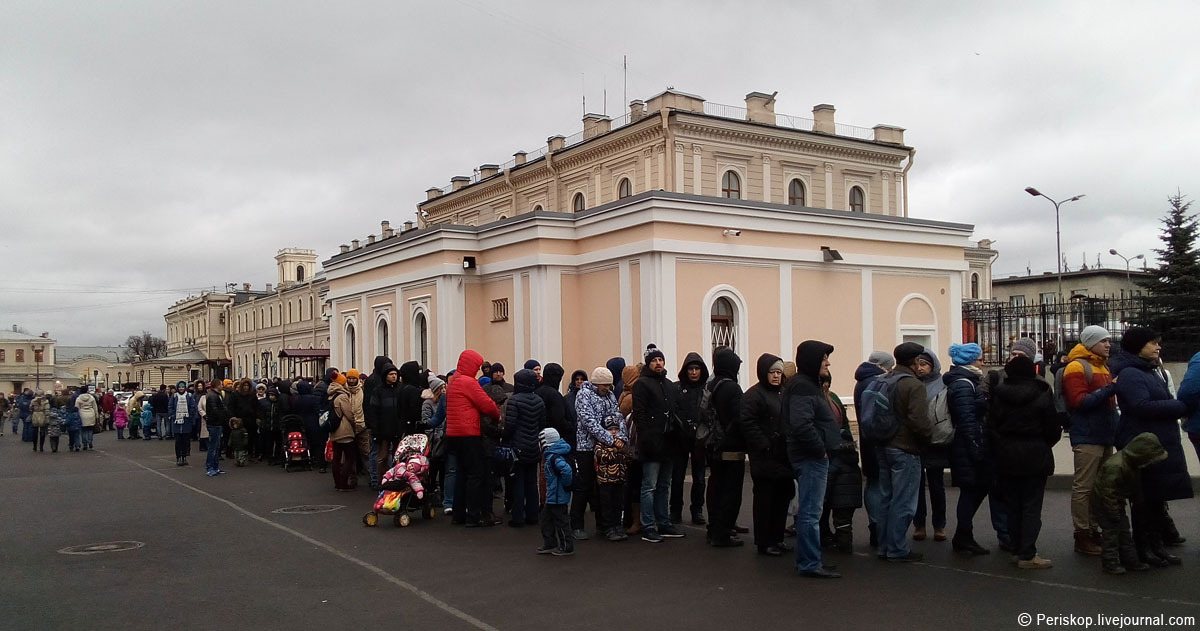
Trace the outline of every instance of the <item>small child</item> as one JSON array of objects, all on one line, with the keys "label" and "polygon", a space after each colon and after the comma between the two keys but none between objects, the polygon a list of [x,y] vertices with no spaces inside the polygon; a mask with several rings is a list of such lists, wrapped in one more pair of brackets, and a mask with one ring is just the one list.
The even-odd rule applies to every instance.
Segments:
[{"label": "small child", "polygon": [[1128,500],[1135,499],[1141,494],[1141,469],[1149,465],[1166,459],[1168,455],[1157,436],[1147,432],[1136,435],[1125,447],[1109,458],[1101,465],[1091,492],[1091,510],[1102,530],[1102,547],[1101,558],[1103,571],[1110,574],[1119,575],[1129,570],[1143,571],[1149,569],[1149,565],[1140,561],[1132,539],[1130,524],[1125,508]]},{"label": "small child", "polygon": [[47,420],[47,436],[50,442],[52,453],[57,453],[60,439],[63,429],[63,422],[61,412],[57,409],[52,409]]},{"label": "small child", "polygon": [[632,454],[629,448],[625,418],[619,414],[605,418],[603,426],[614,439],[614,445],[606,446],[598,441],[594,449],[598,510],[602,530],[607,539],[614,542],[628,539],[620,520],[629,463]]},{"label": "small child", "polygon": [[569,521],[568,509],[574,478],[572,465],[567,461],[571,449],[554,428],[546,428],[539,433],[539,444],[543,452],[546,489],[546,499],[539,515],[539,523],[543,539],[542,546],[537,549],[537,554],[552,554],[556,556],[570,556],[574,554],[574,541]]},{"label": "small child", "polygon": [[229,419],[230,434],[229,443],[230,447],[234,452],[237,467],[244,467],[247,459],[247,448],[249,440],[247,431],[242,425],[241,419],[237,417],[233,417]]},{"label": "small child", "polygon": [[143,406],[140,420],[143,432],[143,439],[147,441],[151,440],[151,429],[154,423],[153,412],[152,406],[147,401]]},{"label": "small child", "polygon": [[124,407],[125,406],[118,405],[114,407],[113,416],[113,424],[117,431],[117,440],[124,440],[124,431],[128,423],[128,415]]}]

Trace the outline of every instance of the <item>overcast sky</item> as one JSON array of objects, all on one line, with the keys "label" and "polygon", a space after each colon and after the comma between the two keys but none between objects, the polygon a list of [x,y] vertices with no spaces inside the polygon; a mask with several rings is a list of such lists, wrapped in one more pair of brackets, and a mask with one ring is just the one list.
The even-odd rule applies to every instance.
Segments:
[{"label": "overcast sky", "polygon": [[48,331],[63,344],[114,344],[145,328],[163,336],[165,308],[191,291],[232,282],[274,283],[274,253],[283,246],[313,247],[324,260],[351,239],[379,232],[379,220],[409,221],[427,189],[484,163],[503,163],[518,149],[537,150],[549,135],[579,132],[583,94],[590,109],[615,115],[623,114],[622,54],[629,58],[628,98],[647,98],[669,86],[737,106],[748,91],[779,92],[776,112],[810,117],[813,104],[834,103],[839,122],[868,127],[881,123],[901,125],[918,154],[909,179],[911,216],[975,223],[976,237],[996,239],[998,274],[1055,269],[1053,206],[1022,191],[1030,185],[1053,197],[1088,196],[1063,208],[1063,250],[1072,268],[1102,252],[1105,266],[1125,265],[1106,251],[1151,254],[1170,192],[1199,193],[1200,86],[1197,2],[1052,2],[920,2],[909,10],[894,2],[501,2],[485,0],[430,2],[0,2],[0,326],[17,323],[34,333]]}]

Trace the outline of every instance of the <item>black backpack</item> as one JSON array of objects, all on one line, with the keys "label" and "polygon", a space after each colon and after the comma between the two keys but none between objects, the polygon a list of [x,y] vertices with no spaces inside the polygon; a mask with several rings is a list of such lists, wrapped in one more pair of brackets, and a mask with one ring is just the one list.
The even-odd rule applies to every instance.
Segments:
[{"label": "black backpack", "polygon": [[319,415],[318,423],[321,429],[331,434],[336,431],[340,426],[342,419],[338,413],[334,404],[337,397],[345,394],[340,392],[329,399],[327,409]]},{"label": "black backpack", "polygon": [[717,378],[711,387],[705,387],[701,396],[699,407],[699,418],[696,430],[696,442],[711,454],[719,450],[725,439],[725,429],[721,424],[711,400],[713,394],[723,382],[731,381],[727,378]]}]

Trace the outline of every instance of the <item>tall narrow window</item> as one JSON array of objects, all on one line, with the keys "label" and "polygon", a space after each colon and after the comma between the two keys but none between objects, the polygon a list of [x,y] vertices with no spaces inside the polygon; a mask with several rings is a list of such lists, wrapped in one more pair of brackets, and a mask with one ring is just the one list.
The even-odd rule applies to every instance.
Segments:
[{"label": "tall narrow window", "polygon": [[788,191],[788,205],[797,206],[805,206],[806,192],[804,184],[800,179],[792,179],[789,184]]},{"label": "tall narrow window", "polygon": [[347,369],[357,367],[356,362],[356,341],[355,328],[353,323],[347,323],[345,339],[346,341],[346,357]]},{"label": "tall narrow window", "polygon": [[722,194],[723,198],[740,199],[740,178],[734,171],[730,170],[725,172],[721,179]]},{"label": "tall narrow window", "polygon": [[971,278],[971,285],[970,290],[972,299],[979,299],[979,275],[976,273],[972,273]]},{"label": "tall narrow window", "polygon": [[377,341],[377,355],[389,355],[389,333],[387,321],[381,318],[377,323],[376,339]]},{"label": "tall narrow window", "polygon": [[573,212],[580,212],[584,210],[586,205],[586,201],[583,193],[580,192],[575,194],[572,199],[572,208]]},{"label": "tall narrow window", "polygon": [[413,330],[416,337],[416,343],[418,354],[417,359],[422,367],[428,367],[428,348],[429,344],[427,319],[423,312],[418,312],[414,318]]},{"label": "tall narrow window", "polygon": [[736,341],[737,333],[734,307],[727,297],[719,297],[713,303],[711,311],[712,351],[722,346],[726,347],[736,352]]},{"label": "tall narrow window", "polygon": [[851,188],[849,196],[850,211],[860,213],[865,212],[865,197],[863,191],[860,187],[856,186]]},{"label": "tall narrow window", "polygon": [[303,265],[298,265],[296,268],[296,282],[303,282],[305,279],[305,270]]},{"label": "tall narrow window", "polygon": [[619,200],[632,196],[632,187],[630,179],[624,178],[619,182],[617,194]]}]

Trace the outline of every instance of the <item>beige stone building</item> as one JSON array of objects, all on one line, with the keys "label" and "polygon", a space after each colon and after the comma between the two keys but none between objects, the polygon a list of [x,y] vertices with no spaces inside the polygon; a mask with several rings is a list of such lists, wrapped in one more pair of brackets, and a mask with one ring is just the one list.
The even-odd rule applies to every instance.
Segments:
[{"label": "beige stone building", "polygon": [[63,385],[76,385],[85,384],[94,385],[101,389],[122,390],[124,385],[136,381],[131,364],[124,359],[127,348],[120,346],[66,346],[58,345],[55,350],[55,360],[60,371],[72,375],[73,379]]},{"label": "beige stone building", "polygon": [[[1094,268],[1062,273],[1063,301],[1079,296],[1096,298],[1103,297],[1125,298],[1145,295],[1145,290],[1137,283],[1152,274],[1141,270],[1127,270],[1112,268]],[[1058,275],[1052,272],[1046,272],[1040,275],[1012,276],[992,280],[992,294],[995,299],[1016,306],[1024,306],[1053,303],[1058,299]]]},{"label": "beige stone building", "polygon": [[56,366],[56,341],[47,334],[33,335],[24,332],[14,325],[10,329],[0,330],[0,394],[9,394],[20,393],[26,388],[49,391],[53,389],[55,382],[68,382],[64,385],[78,385],[73,376]]},{"label": "beige stone building", "polygon": [[462,348],[472,348],[514,370],[529,357],[562,363],[567,370],[593,367],[616,355],[636,360],[647,343],[657,343],[675,368],[688,350],[709,356],[716,345],[730,345],[743,357],[742,384],[751,384],[755,358],[764,351],[791,358],[799,341],[814,337],[835,344],[835,390],[850,392],[852,369],[872,350],[912,339],[943,351],[961,337],[961,305],[967,272],[972,226],[910,218],[904,188],[913,150],[903,144],[903,129],[882,124],[869,129],[836,124],[832,106],[818,105],[811,120],[775,114],[773,95],[750,93],[743,108],[713,105],[696,96],[668,90],[645,103],[634,101],[629,114],[616,122],[590,114],[580,135],[550,138],[544,151],[518,155],[507,165],[482,165],[473,177],[455,177],[448,189],[430,189],[419,207],[420,228],[394,232],[384,223],[380,235],[353,241],[323,264],[329,287],[331,361],[336,367],[368,369],[375,354],[417,360],[441,373],[452,369]]}]

